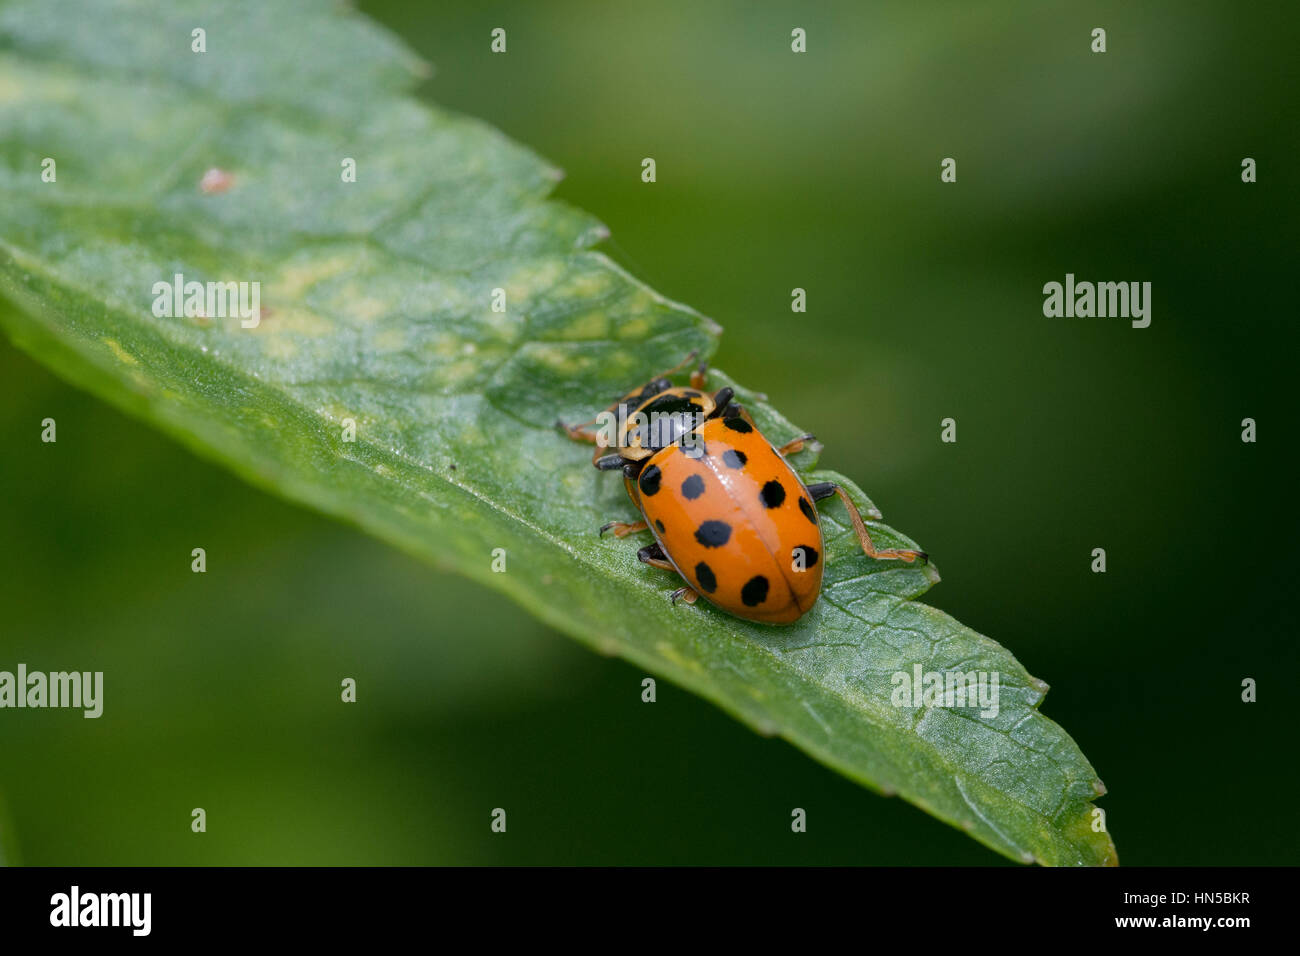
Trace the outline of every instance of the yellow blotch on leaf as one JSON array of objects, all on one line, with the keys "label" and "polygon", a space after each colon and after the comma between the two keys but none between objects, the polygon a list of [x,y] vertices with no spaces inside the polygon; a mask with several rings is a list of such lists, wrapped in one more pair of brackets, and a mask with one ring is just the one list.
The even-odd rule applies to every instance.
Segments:
[{"label": "yellow blotch on leaf", "polygon": [[591,310],[573,318],[560,333],[561,337],[568,340],[591,340],[607,338],[609,332],[609,322],[607,314],[601,310]]},{"label": "yellow blotch on leaf", "polygon": [[616,332],[617,336],[622,339],[639,339],[648,337],[651,331],[648,318],[643,317],[622,322],[617,325]]},{"label": "yellow blotch on leaf", "polygon": [[655,648],[662,657],[678,667],[687,670],[697,673],[703,673],[704,667],[697,659],[683,657],[672,644],[664,641],[656,642]]},{"label": "yellow blotch on leaf", "polygon": [[138,360],[128,352],[114,339],[104,338],[102,340],[108,347],[119,361],[125,364],[133,366],[138,365]]},{"label": "yellow blotch on leaf", "polygon": [[277,299],[292,301],[302,296],[308,288],[318,282],[338,275],[353,267],[356,261],[356,255],[340,253],[319,258],[296,262],[286,266],[272,282],[269,290]]},{"label": "yellow blotch on leaf", "polygon": [[336,326],[331,320],[305,308],[281,305],[277,302],[273,317],[264,317],[257,331],[266,335],[268,339],[278,338],[285,333],[314,337],[322,337],[330,335],[336,331]]}]

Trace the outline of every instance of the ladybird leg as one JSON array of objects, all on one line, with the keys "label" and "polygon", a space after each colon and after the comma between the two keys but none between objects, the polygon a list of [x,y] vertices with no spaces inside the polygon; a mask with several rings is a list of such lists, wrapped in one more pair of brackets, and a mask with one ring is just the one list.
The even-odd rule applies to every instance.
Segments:
[{"label": "ladybird leg", "polygon": [[[835,493],[837,489],[837,485],[833,482],[821,482],[806,486],[814,502],[820,501]],[[873,509],[867,516],[873,520],[881,520],[881,513],[877,510]]]},{"label": "ladybird leg", "polygon": [[808,441],[812,441],[816,440],[814,435],[810,434],[806,434],[793,439],[777,449],[778,453],[784,456],[802,451]]},{"label": "ladybird leg", "polygon": [[687,585],[672,592],[670,596],[671,603],[675,605],[680,598],[688,604],[693,605],[697,600],[699,596],[697,591]]},{"label": "ladybird leg", "polygon": [[555,426],[563,431],[570,440],[581,443],[588,443],[596,446],[592,456],[592,463],[598,467],[598,461],[605,448],[601,441],[601,432],[590,427],[595,424],[596,418],[580,424],[570,425],[561,420],[556,419]]},{"label": "ladybird leg", "polygon": [[575,442],[592,444],[596,446],[592,456],[592,464],[600,468],[599,462],[607,446],[603,443],[601,430],[593,430],[591,426],[595,424],[596,418],[586,422],[574,425],[567,424],[561,420],[555,421],[555,426],[563,431],[567,438]]},{"label": "ladybird leg", "polygon": [[582,423],[571,425],[566,423],[562,420],[557,419],[554,426],[563,430],[568,437],[575,441],[595,444],[599,433],[591,429],[597,423],[595,418]]},{"label": "ladybird leg", "polygon": [[[690,387],[701,391],[705,390],[708,370],[708,362],[706,361],[701,363],[691,374],[690,379]],[[693,353],[689,358],[693,358],[695,353]]]},{"label": "ladybird leg", "polygon": [[[642,548],[638,552],[638,559],[644,563],[676,573],[676,569],[667,559],[660,544],[656,543]],[[670,597],[671,603],[675,605],[679,599],[693,605],[698,599],[698,594],[691,586],[684,586],[672,591]]]},{"label": "ladybird leg", "polygon": [[807,485],[807,489],[814,502],[821,501],[835,493],[837,486],[834,482],[821,482]]},{"label": "ladybird leg", "polygon": [[676,569],[667,559],[660,544],[657,542],[637,550],[637,556],[640,561],[654,567],[670,570],[676,573]]},{"label": "ladybird leg", "polygon": [[856,506],[843,488],[833,482],[824,482],[807,486],[815,502],[836,493],[845,505],[864,554],[874,559],[896,559],[911,563],[919,559],[923,562],[928,562],[928,553],[909,549],[876,549],[871,539],[864,522]]},{"label": "ladybird leg", "polygon": [[[667,378],[679,372],[697,357],[698,353],[698,349],[692,349],[683,360],[673,367],[661,373],[660,378]],[[708,363],[701,363],[701,369],[706,367]],[[692,381],[694,381],[694,375],[698,373],[692,373]]]},{"label": "ladybird leg", "polygon": [[631,523],[616,520],[608,522],[599,529],[599,535],[603,537],[606,532],[612,530],[616,538],[622,538],[628,535],[648,530],[648,523],[643,520]]}]

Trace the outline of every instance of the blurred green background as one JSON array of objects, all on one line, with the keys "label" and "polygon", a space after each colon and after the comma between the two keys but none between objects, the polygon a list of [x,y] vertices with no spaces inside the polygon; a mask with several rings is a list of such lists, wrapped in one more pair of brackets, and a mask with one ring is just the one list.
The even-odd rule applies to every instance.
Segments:
[{"label": "blurred green background", "polygon": [[[1111,790],[1103,801],[1123,864],[1300,863],[1288,692],[1298,660],[1293,612],[1297,521],[1290,500],[1294,338],[1296,15],[1234,3],[821,3],[376,3],[360,4],[436,66],[420,95],[490,122],[567,170],[557,195],[600,216],[614,232],[606,251],[655,288],[712,316],[727,328],[716,362],[825,441],[824,464],[856,477],[892,522],[928,548],[945,577],[927,599],[1005,645],[1053,688],[1042,709],[1073,735]],[[0,668],[106,670],[106,716],[92,722],[71,711],[0,712],[0,829],[8,858],[34,864],[653,863],[991,864],[1002,859],[899,800],[882,799],[661,681],[655,706],[640,703],[640,670],[591,654],[483,588],[423,566],[351,530],[260,493],[61,381],[1,343]],[[1069,271],[1081,279],[1152,281],[1152,327],[1136,331],[1119,319],[1044,319],[1041,287]],[[340,677],[358,678],[359,704],[338,704]],[[508,809],[509,833],[489,833],[490,810]],[[790,808],[808,809],[808,833],[790,833]],[[489,53],[490,30],[508,30],[508,54]],[[42,418],[58,420],[58,444],[39,443]],[[208,833],[190,833],[190,808],[207,809]],[[1240,703],[1240,681],[1259,680],[1259,703]],[[958,444],[939,442],[942,418],[958,420]],[[208,574],[190,574],[189,552],[204,546]],[[807,289],[808,314],[790,313],[792,288]],[[1090,573],[1092,548],[1107,548],[1108,573]],[[1090,30],[1107,29],[1108,53],[1090,53]],[[1259,183],[1240,182],[1244,156],[1258,160]],[[958,182],[940,183],[941,158],[956,158]],[[1258,420],[1259,443],[1239,441],[1245,416]],[[794,26],[808,31],[808,53],[790,53]],[[644,156],[657,159],[658,183],[639,181]]]}]

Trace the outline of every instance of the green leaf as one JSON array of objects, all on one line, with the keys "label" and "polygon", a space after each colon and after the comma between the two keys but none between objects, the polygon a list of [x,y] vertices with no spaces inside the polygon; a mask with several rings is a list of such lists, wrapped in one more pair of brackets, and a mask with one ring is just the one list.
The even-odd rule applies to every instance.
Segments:
[{"label": "green leaf", "polygon": [[[1110,836],[1092,831],[1091,800],[1105,790],[1069,735],[1037,711],[1046,690],[1004,648],[915,599],[939,579],[934,569],[867,560],[857,549],[839,502],[826,505],[827,573],[822,600],[793,627],[748,624],[705,605],[669,606],[670,575],[640,565],[629,542],[596,537],[604,520],[633,516],[619,477],[590,468],[590,448],[569,443],[551,427],[557,417],[578,421],[695,348],[711,354],[720,330],[711,321],[654,293],[590,248],[606,231],[588,215],[546,198],[558,172],[484,124],[422,105],[407,94],[421,67],[397,42],[358,16],[317,3],[166,4],[31,1],[0,6],[0,291],[15,304],[1,319],[15,341],[68,379],[147,419],[257,484],[351,522],[408,551],[497,588],[558,629],[690,688],[764,734],[779,734],[836,770],[882,793],[897,794],[1013,859],[1051,864],[1114,864]],[[237,318],[155,316],[153,286],[179,273],[188,281],[261,282],[262,322],[244,329]],[[892,674],[925,671],[995,671],[1001,679],[999,712],[892,704]],[[737,388],[761,428],[776,443],[802,432],[753,394]],[[815,448],[794,458],[808,480],[841,480],[865,510],[868,499],[841,475],[812,471]],[[875,521],[877,544],[912,546],[910,539]],[[228,174],[229,189],[205,192],[199,184],[213,167]],[[194,27],[206,29],[207,53],[190,51]],[[57,180],[41,181],[43,158],[56,159]],[[343,159],[356,160],[356,182],[342,181]],[[506,549],[507,572],[491,570],[496,548]],[[492,311],[494,289],[505,290],[506,312]],[[345,420],[356,421],[356,441],[344,441]]]}]

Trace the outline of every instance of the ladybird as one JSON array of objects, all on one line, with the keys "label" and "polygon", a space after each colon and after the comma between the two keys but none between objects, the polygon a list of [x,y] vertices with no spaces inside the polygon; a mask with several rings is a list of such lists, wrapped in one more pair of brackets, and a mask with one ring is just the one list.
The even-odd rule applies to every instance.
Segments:
[{"label": "ladybird", "polygon": [[792,624],[811,609],[821,592],[824,548],[816,502],[836,494],[846,507],[863,552],[869,557],[913,562],[929,560],[924,551],[875,548],[858,509],[838,483],[824,482],[806,485],[785,459],[814,438],[805,434],[777,448],[764,437],[728,386],[711,395],[706,389],[707,363],[692,371],[689,387],[673,387],[671,377],[693,361],[693,352],[684,362],[624,395],[591,421],[572,426],[556,422],[571,439],[597,445],[592,461],[599,470],[622,470],[627,492],[643,517],[637,522],[610,521],[598,533],[613,531],[617,538],[650,530],[656,542],[638,550],[638,558],[648,565],[673,571],[688,583],[671,594],[692,604],[701,596],[719,608],[743,619],[773,624]]}]

